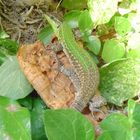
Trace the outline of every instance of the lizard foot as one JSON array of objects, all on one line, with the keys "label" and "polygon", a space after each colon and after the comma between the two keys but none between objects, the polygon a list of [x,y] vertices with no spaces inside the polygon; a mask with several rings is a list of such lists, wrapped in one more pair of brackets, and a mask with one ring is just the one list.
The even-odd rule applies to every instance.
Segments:
[{"label": "lizard foot", "polygon": [[96,121],[97,119],[93,113],[95,112],[99,112],[103,114],[105,117],[105,113],[99,109],[101,107],[107,104],[106,99],[99,95],[96,95],[90,100],[89,104],[89,108],[91,112],[92,116]]}]

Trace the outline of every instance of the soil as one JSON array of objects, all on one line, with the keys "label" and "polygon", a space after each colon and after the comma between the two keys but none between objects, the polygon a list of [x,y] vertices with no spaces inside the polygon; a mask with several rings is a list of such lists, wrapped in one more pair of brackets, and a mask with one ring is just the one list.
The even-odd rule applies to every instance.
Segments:
[{"label": "soil", "polygon": [[37,40],[37,36],[41,29],[45,27],[47,23],[45,19],[44,18],[44,14],[48,12],[52,14],[57,14],[58,17],[62,15],[62,8],[60,12],[60,8],[59,8],[56,10],[58,3],[56,0],[0,0],[0,28],[10,35],[10,38],[17,41],[21,44],[29,44],[33,43]]}]

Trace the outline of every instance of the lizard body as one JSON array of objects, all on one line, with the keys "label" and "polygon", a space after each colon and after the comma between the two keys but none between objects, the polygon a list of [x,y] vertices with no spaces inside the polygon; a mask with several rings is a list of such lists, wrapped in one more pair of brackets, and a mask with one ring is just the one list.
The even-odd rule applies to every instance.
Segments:
[{"label": "lizard body", "polygon": [[94,61],[90,55],[84,49],[79,47],[79,46],[75,40],[74,36],[71,29],[70,28],[66,23],[62,23],[59,30],[59,35],[58,37],[61,44],[62,44],[63,50],[73,67],[76,75],[75,79],[71,79],[79,83],[79,87],[76,89],[79,91],[77,91],[75,99],[71,106],[71,107],[76,109],[80,111],[82,111],[85,106],[86,108],[86,106],[89,101],[94,95],[98,85],[99,81],[99,74],[98,69]]},{"label": "lizard body", "polygon": [[75,95],[75,99],[71,106],[71,107],[76,109],[80,111],[82,111],[86,106],[90,100],[94,95],[99,83],[99,74],[98,69],[93,59],[88,53],[87,51],[82,48],[80,48],[75,39],[72,31],[68,25],[65,22],[61,24],[60,28],[59,26],[59,22],[58,24],[48,16],[46,15],[45,17],[51,25],[55,33],[59,40],[62,45],[62,48],[63,50],[70,62],[73,67],[74,73],[69,77],[73,83],[75,87],[77,92]]}]

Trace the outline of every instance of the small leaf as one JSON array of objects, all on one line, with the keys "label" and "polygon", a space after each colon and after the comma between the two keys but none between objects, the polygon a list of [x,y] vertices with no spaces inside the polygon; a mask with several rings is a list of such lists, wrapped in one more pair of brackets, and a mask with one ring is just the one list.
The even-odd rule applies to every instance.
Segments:
[{"label": "small leaf", "polygon": [[71,28],[77,28],[78,27],[78,23],[79,17],[81,13],[81,11],[77,10],[73,10],[69,12],[64,15],[64,21],[66,21]]},{"label": "small leaf", "polygon": [[114,14],[116,13],[117,9],[118,1],[116,0],[111,1],[113,0],[88,0],[88,4],[89,10],[91,17],[91,18],[94,23],[95,28],[98,25],[103,24],[109,22],[109,21]]},{"label": "small leaf", "polygon": [[114,24],[116,32],[120,35],[124,36],[125,35],[131,31],[132,29],[132,28],[131,24],[127,18],[123,17],[116,16],[115,19],[115,24]]},{"label": "small leaf", "polygon": [[9,37],[9,35],[4,31],[0,31],[0,39],[4,39]]},{"label": "small leaf", "polygon": [[104,96],[107,100],[107,101],[120,106],[122,105],[122,103],[128,99],[132,98],[139,94],[140,88],[139,80],[140,78],[140,60],[138,59],[123,59],[111,63],[107,65],[106,65],[100,69],[100,84],[99,88],[102,96]]},{"label": "small leaf", "polygon": [[0,95],[3,96],[8,97],[14,99],[18,99],[23,98],[29,94],[33,89],[27,80],[20,68],[16,57],[14,56],[11,57],[11,58],[7,60],[1,65],[0,70],[0,82],[1,80],[0,89]]},{"label": "small leaf", "polygon": [[0,52],[5,53],[3,54],[15,55],[18,49],[19,45],[18,46],[17,42],[14,41],[9,39],[0,39]]},{"label": "small leaf", "polygon": [[32,133],[32,139],[35,140],[47,140],[47,138],[45,132],[43,121],[43,115],[45,107],[44,103],[43,102],[40,98],[36,98],[38,99],[34,99],[33,102],[33,108],[31,112],[31,117]]},{"label": "small leaf", "polygon": [[73,8],[73,10],[76,9],[77,10],[78,9],[82,9],[86,7],[86,0],[63,0],[62,5],[64,8],[72,10]]},{"label": "small leaf", "polygon": [[107,40],[105,43],[103,47],[102,56],[102,57],[105,62],[109,62],[119,59],[123,57],[125,53],[125,44],[124,43],[120,43],[119,41],[115,39],[110,39],[112,40]]},{"label": "small leaf", "polygon": [[61,109],[59,110],[46,110],[44,114],[44,122],[45,126],[46,134],[47,135],[49,140],[63,140],[61,139],[70,140],[94,140],[94,133],[92,124],[83,116],[78,112],[70,109]]},{"label": "small leaf", "polygon": [[95,36],[89,36],[87,41],[86,46],[90,51],[97,55],[99,54],[101,46],[101,42],[100,42],[99,38],[98,38]]},{"label": "small leaf", "polygon": [[38,36],[38,39],[42,41],[45,45],[48,45],[51,41],[53,37],[54,33],[52,27],[50,26],[48,26],[43,29],[41,31]]},{"label": "small leaf", "polygon": [[81,31],[81,32],[85,33],[86,32],[91,32],[93,28],[93,22],[91,18],[88,10],[83,11],[80,15],[79,20],[79,27]]},{"label": "small leaf", "polygon": [[29,112],[26,108],[20,107],[18,103],[15,101],[8,99],[9,98],[0,97],[0,125],[0,139],[3,140],[31,140],[31,131],[30,116]]}]

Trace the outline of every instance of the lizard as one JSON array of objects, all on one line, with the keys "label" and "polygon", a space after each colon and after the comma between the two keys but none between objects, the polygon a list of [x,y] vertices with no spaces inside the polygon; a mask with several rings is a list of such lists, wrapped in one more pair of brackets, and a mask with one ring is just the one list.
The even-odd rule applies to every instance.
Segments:
[{"label": "lizard", "polygon": [[68,23],[64,22],[60,25],[57,25],[49,16],[45,16],[51,25],[54,30],[56,35],[62,46],[63,51],[67,57],[73,68],[73,71],[75,72],[71,72],[69,76],[74,85],[76,89],[75,99],[74,100],[70,107],[75,109],[81,112],[87,105],[91,98],[94,96],[98,86],[99,82],[99,73],[98,68],[92,57],[89,54],[84,48],[79,47],[78,43],[76,41],[73,33],[71,29],[67,24]]}]

